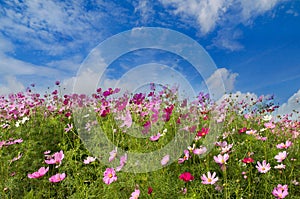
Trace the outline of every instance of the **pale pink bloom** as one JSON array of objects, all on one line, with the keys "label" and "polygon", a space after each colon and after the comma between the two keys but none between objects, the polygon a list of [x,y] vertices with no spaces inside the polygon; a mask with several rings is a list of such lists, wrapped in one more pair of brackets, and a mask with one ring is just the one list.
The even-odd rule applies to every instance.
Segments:
[{"label": "pale pink bloom", "polygon": [[230,151],[233,145],[234,144],[230,144],[221,148],[222,151],[221,152],[222,154],[226,153]]},{"label": "pale pink bloom", "polygon": [[212,176],[210,172],[209,173],[208,171],[207,176],[204,174],[201,176],[202,184],[214,184],[218,181],[218,177],[216,177],[216,172],[213,172]]},{"label": "pale pink bloom", "polygon": [[270,122],[264,123],[264,125],[266,128],[271,129],[275,128],[275,126],[271,120]]},{"label": "pale pink bloom", "polygon": [[21,139],[17,139],[13,141],[14,144],[21,143],[24,141]]},{"label": "pale pink bloom", "polygon": [[267,173],[271,168],[269,162],[267,165],[266,160],[263,160],[262,165],[258,160],[257,163],[256,167],[260,173]]},{"label": "pale pink bloom", "polygon": [[19,160],[22,156],[22,154],[17,155],[19,156],[13,158],[11,161],[12,162]]},{"label": "pale pink bloom", "polygon": [[214,156],[214,159],[216,163],[221,164],[222,165],[227,163],[225,162],[229,159],[229,155],[226,153],[223,155],[219,154],[218,156]]},{"label": "pale pink bloom", "polygon": [[67,124],[67,128],[65,128],[65,132],[68,132],[72,130],[73,128],[73,124]]},{"label": "pale pink bloom", "polygon": [[115,149],[110,152],[109,151],[110,157],[109,158],[109,162],[113,161],[116,157],[117,155],[117,148],[115,148]]},{"label": "pale pink bloom", "polygon": [[127,154],[125,154],[125,155],[120,157],[120,167],[119,165],[116,169],[116,171],[119,171],[123,168],[127,161]]},{"label": "pale pink bloom", "polygon": [[227,142],[225,141],[221,142],[216,142],[215,145],[221,147],[226,147],[227,146]]},{"label": "pale pink bloom", "polygon": [[157,135],[154,135],[150,137],[150,141],[155,141],[160,140],[158,139],[162,136],[159,132]]},{"label": "pale pink bloom", "polygon": [[117,178],[114,168],[107,168],[105,172],[104,173],[103,182],[106,184],[110,184],[115,181],[117,180]]},{"label": "pale pink bloom", "polygon": [[285,169],[286,166],[284,164],[280,164],[273,167],[276,169]]},{"label": "pale pink bloom", "polygon": [[291,181],[293,185],[294,184],[296,186],[300,185],[299,184],[299,182],[298,181],[294,179],[294,180]]},{"label": "pale pink bloom", "polygon": [[134,193],[133,191],[130,198],[128,199],[138,199],[140,194],[140,190],[139,189],[135,189]]},{"label": "pale pink bloom", "polygon": [[58,174],[51,176],[49,179],[50,182],[55,183],[59,182],[65,179],[66,175],[65,173],[60,174],[59,172]]},{"label": "pale pink bloom", "polygon": [[193,153],[196,155],[200,155],[206,153],[207,149],[206,147],[199,147],[201,148],[197,148],[193,150]]},{"label": "pale pink bloom", "polygon": [[132,124],[132,119],[131,114],[129,110],[127,110],[126,115],[125,117],[121,117],[121,120],[123,120],[123,124],[120,126],[121,128],[125,126],[127,126],[127,128],[130,128]]},{"label": "pale pink bloom", "polygon": [[283,186],[280,184],[278,184],[277,187],[274,188],[272,192],[273,195],[279,199],[281,199],[285,198],[288,194],[288,189],[287,185],[283,185]]},{"label": "pale pink bloom", "polygon": [[51,150],[48,150],[43,153],[46,155],[48,154],[51,153]]},{"label": "pale pink bloom", "polygon": [[97,158],[93,157],[88,156],[84,161],[84,164],[90,164],[90,163],[95,161],[96,159]]},{"label": "pale pink bloom", "polygon": [[257,131],[255,130],[250,129],[252,130],[248,130],[247,129],[246,134],[251,135],[255,135]]},{"label": "pale pink bloom", "polygon": [[289,148],[292,144],[292,142],[288,140],[284,143],[281,143],[275,146],[279,149],[285,149]]},{"label": "pale pink bloom", "polygon": [[170,156],[168,155],[167,155],[163,157],[161,161],[161,165],[163,166],[167,164],[169,161]]},{"label": "pale pink bloom", "polygon": [[48,164],[56,164],[60,165],[62,161],[64,158],[64,154],[62,150],[59,152],[53,153],[55,154],[49,157],[52,159],[49,159],[45,160],[45,163]]},{"label": "pale pink bloom", "polygon": [[50,167],[44,168],[46,167],[41,167],[38,171],[31,174],[28,174],[28,178],[32,178],[30,179],[35,178],[39,178],[43,176],[48,172],[49,168]]},{"label": "pale pink bloom", "polygon": [[178,161],[179,165],[180,164],[189,159],[190,155],[189,156],[189,151],[188,150],[184,150],[184,157],[183,158],[179,158]]},{"label": "pale pink bloom", "polygon": [[285,151],[281,152],[279,152],[279,154],[274,157],[277,161],[278,162],[282,162],[285,158],[286,160],[287,154],[287,152]]}]

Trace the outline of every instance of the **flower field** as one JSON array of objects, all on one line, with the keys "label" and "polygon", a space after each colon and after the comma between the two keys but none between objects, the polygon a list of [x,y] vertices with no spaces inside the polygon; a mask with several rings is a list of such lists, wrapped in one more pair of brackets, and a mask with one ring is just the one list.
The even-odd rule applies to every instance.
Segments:
[{"label": "flower field", "polygon": [[[201,93],[194,101],[178,100],[176,88],[163,87],[159,90],[153,83],[149,93],[126,93],[118,96],[120,89],[97,90],[90,97],[83,94],[61,94],[60,82],[55,82],[58,89],[44,94],[34,93],[34,84],[24,92],[0,97],[0,198],[132,198],[300,198],[300,143],[300,121],[290,120],[289,115],[276,117],[272,113],[279,107],[273,103],[273,97],[263,96],[256,99],[246,98],[240,101],[236,95],[228,95],[217,102],[210,99],[209,95]],[[145,157],[139,154],[147,154]]]}]

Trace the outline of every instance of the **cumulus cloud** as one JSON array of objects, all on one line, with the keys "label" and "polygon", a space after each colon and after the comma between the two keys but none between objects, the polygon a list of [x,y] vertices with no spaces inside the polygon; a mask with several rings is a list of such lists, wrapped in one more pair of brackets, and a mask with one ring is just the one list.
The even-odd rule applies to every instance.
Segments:
[{"label": "cumulus cloud", "polygon": [[298,115],[295,113],[294,113],[292,118],[295,119],[300,116],[300,88],[297,92],[289,98],[287,102],[282,104],[279,108],[277,112],[276,113],[280,115],[284,115],[289,114],[294,112],[295,111],[293,110],[298,111]]},{"label": "cumulus cloud", "polygon": [[0,82],[0,95],[6,95],[12,93],[14,93],[24,91],[25,87],[21,82],[19,82],[15,76],[5,76],[4,79],[4,83],[2,86]]},{"label": "cumulus cloud", "polygon": [[206,81],[208,87],[215,98],[216,99],[218,99],[226,93],[223,93],[224,89],[225,91],[226,92],[230,92],[234,90],[234,86],[236,79],[236,78],[238,75],[237,73],[233,73],[229,71],[225,68],[220,68],[216,70]]}]

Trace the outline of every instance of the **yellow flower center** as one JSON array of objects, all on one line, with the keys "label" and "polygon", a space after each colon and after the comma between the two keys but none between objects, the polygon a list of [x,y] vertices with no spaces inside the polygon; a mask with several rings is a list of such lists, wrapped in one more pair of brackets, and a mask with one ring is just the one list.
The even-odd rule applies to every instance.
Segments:
[{"label": "yellow flower center", "polygon": [[114,176],[111,174],[109,174],[108,177],[111,178]]}]

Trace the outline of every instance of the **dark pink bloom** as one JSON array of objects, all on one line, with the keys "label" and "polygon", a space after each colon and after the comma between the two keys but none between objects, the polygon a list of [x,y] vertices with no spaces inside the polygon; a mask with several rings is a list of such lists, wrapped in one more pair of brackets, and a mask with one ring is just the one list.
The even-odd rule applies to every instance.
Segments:
[{"label": "dark pink bloom", "polygon": [[242,162],[247,164],[252,163],[255,161],[250,157],[246,157],[248,158],[244,158],[242,161]]},{"label": "dark pink bloom", "polygon": [[44,168],[46,167],[41,167],[38,171],[31,174],[28,174],[28,178],[32,178],[30,179],[35,178],[39,178],[43,176],[48,172],[49,168],[50,167]]},{"label": "dark pink bloom", "polygon": [[202,128],[201,131],[198,131],[197,134],[198,137],[202,137],[208,134],[209,132],[209,128]]},{"label": "dark pink bloom", "polygon": [[182,173],[179,177],[179,179],[183,180],[184,182],[188,182],[194,180],[194,176],[190,175],[192,174],[188,172],[186,172]]},{"label": "dark pink bloom", "polygon": [[58,174],[51,176],[49,179],[50,182],[55,183],[59,182],[65,179],[66,175],[65,173],[60,174],[59,172]]}]

